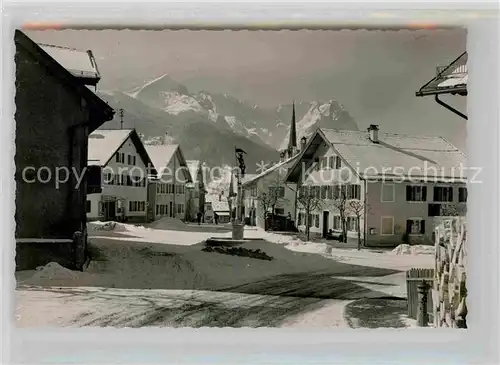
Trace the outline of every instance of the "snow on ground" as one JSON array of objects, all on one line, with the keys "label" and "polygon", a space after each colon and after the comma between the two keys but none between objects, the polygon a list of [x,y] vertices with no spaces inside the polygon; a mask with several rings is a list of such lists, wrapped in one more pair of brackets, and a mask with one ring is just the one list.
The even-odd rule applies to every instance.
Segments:
[{"label": "snow on ground", "polygon": [[279,296],[193,290],[143,290],[85,287],[53,289],[31,288],[16,292],[16,302],[20,303],[16,309],[16,326],[21,327],[44,326],[81,327],[86,326],[141,327],[147,326],[164,327],[201,327],[205,326],[218,327],[259,327],[263,326],[284,327],[347,327],[342,314],[345,301],[325,300]]},{"label": "snow on ground", "polygon": [[[299,239],[294,235],[290,235],[278,234],[264,231],[263,229],[253,227],[245,230],[244,234],[245,238],[261,238],[267,241],[278,244],[284,244],[287,249],[298,252],[319,254],[336,260],[358,265],[404,270],[414,267],[430,268],[434,267],[434,247],[421,245],[413,246],[405,245],[412,248],[409,250],[403,245],[398,246],[394,251],[382,252],[375,252],[365,249],[360,250],[354,249],[336,248],[332,246],[336,243],[329,244],[320,242],[305,242]],[[406,254],[402,252],[410,252],[410,254]]]},{"label": "snow on ground", "polygon": [[[416,253],[424,250],[415,246],[414,254],[401,254],[396,252],[413,252],[402,246],[394,252],[378,252],[332,247],[336,243],[303,242],[294,235],[285,235],[268,232],[254,227],[245,227],[245,238],[260,238],[266,241],[251,241],[241,246],[261,249],[277,259],[266,261],[203,252],[196,244],[210,237],[230,237],[232,232],[194,232],[178,230],[187,227],[181,222],[164,220],[155,226],[164,228],[158,229],[128,224],[96,222],[89,223],[89,235],[105,240],[94,240],[105,259],[93,260],[86,272],[74,272],[52,263],[24,275],[17,293],[16,323],[20,326],[52,325],[57,326],[114,326],[118,327],[161,326],[264,326],[305,328],[330,327],[347,327],[344,313],[347,305],[360,298],[376,298],[384,295],[406,298],[405,272],[376,273],[382,269],[406,270],[413,267],[433,267],[433,255]],[[413,327],[412,323],[401,318],[407,327]],[[117,236],[105,236],[111,232]]]},{"label": "snow on ground", "polygon": [[[212,232],[193,232],[180,230],[180,225],[186,226],[185,224],[173,218],[170,229],[157,229],[136,225],[111,222],[90,222],[88,225],[89,236],[96,238],[104,238],[125,241],[179,245],[194,245],[204,241],[211,237],[224,237],[226,233]],[[121,235],[113,236],[107,236],[98,232],[110,231],[119,233]],[[161,220],[166,222],[166,219]]]}]

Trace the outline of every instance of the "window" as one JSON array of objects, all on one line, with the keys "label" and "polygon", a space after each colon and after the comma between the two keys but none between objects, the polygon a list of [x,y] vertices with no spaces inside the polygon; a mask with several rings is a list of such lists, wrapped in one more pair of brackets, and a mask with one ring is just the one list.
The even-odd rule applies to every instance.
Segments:
[{"label": "window", "polygon": [[341,160],[339,156],[336,156],[336,164],[335,168],[337,169],[341,169]]},{"label": "window", "polygon": [[333,186],[328,186],[327,189],[327,199],[332,199],[333,197]]},{"label": "window", "polygon": [[143,201],[129,201],[129,212],[141,212],[145,211],[145,202]]},{"label": "window", "polygon": [[314,186],[314,195],[318,200],[320,197],[320,186]]},{"label": "window", "polygon": [[352,199],[359,200],[360,198],[360,185],[356,184],[350,184],[345,186],[346,192],[346,199]]},{"label": "window", "polygon": [[394,235],[394,217],[390,216],[391,217],[381,217],[381,235]]},{"label": "window", "polygon": [[395,200],[395,185],[393,184],[382,183],[381,194],[381,202],[394,202]]},{"label": "window", "polygon": [[358,228],[358,218],[356,217],[347,217],[347,229],[348,231],[357,232]]},{"label": "window", "polygon": [[328,157],[321,157],[320,160],[320,169],[322,170],[327,169],[328,165]]},{"label": "window", "polygon": [[131,165],[132,160],[132,156],[131,155],[127,155],[127,164],[130,165]]},{"label": "window", "polygon": [[298,226],[302,225],[302,213],[299,212],[298,215],[298,220],[297,224]]},{"label": "window", "polygon": [[407,224],[406,231],[409,234],[424,234],[425,232],[425,222],[426,221],[421,218],[411,218],[407,220]]},{"label": "window", "polygon": [[320,218],[318,214],[315,214],[315,227],[318,228],[319,228],[320,220]]},{"label": "window", "polygon": [[120,152],[116,153],[116,162],[119,163],[124,163],[125,161],[125,154],[123,153],[118,153]]},{"label": "window", "polygon": [[440,187],[436,186],[438,187],[434,187],[434,197],[433,197],[435,202],[453,202],[453,187]]},{"label": "window", "polygon": [[136,163],[136,156],[134,156],[136,155],[132,156],[132,165],[134,165],[135,167]]},{"label": "window", "polygon": [[327,193],[328,187],[326,186],[321,186],[321,199],[327,199]]},{"label": "window", "polygon": [[459,202],[467,202],[467,197],[468,193],[467,188],[463,187],[459,187]]},{"label": "window", "polygon": [[182,204],[177,204],[177,214],[182,214],[184,210],[184,205]]},{"label": "window", "polygon": [[409,201],[418,202],[423,201],[423,202],[427,201],[427,190],[425,186],[413,186],[409,185],[407,186],[406,187],[406,200]]},{"label": "window", "polygon": [[342,228],[341,221],[341,217],[338,215],[337,215],[333,217],[333,229],[337,230],[341,230]]},{"label": "window", "polygon": [[308,226],[311,227],[313,223],[313,216],[314,215],[310,214],[308,216]]},{"label": "window", "polygon": [[156,205],[156,215],[160,215],[159,214],[160,205]]},{"label": "window", "polygon": [[328,159],[328,165],[329,169],[333,169],[335,165],[334,166],[335,156],[329,156]]},{"label": "window", "polygon": [[88,200],[86,202],[86,212],[89,213],[91,212],[91,202],[92,201]]},{"label": "window", "polygon": [[278,215],[284,215],[284,209],[282,208],[276,208],[275,210],[275,214]]},{"label": "window", "polygon": [[276,194],[275,196],[279,198],[284,198],[285,194],[285,188],[282,186],[280,186],[276,187],[272,186],[270,187],[269,188],[269,193],[272,194]]}]

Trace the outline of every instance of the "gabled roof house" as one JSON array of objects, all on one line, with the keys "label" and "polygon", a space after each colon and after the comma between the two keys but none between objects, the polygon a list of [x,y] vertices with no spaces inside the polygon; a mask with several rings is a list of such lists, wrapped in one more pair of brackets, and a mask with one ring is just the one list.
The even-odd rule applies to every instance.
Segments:
[{"label": "gabled roof house", "polygon": [[[15,59],[16,71],[15,119],[16,123],[16,153],[15,157],[16,171],[15,175],[16,185],[16,269],[32,268],[54,261],[71,268],[81,268],[86,258],[86,217],[85,204],[87,192],[87,159],[88,135],[105,123],[113,118],[114,110],[89,88],[89,80],[77,77],[43,48],[34,42],[20,30],[16,30],[14,38],[16,49]],[[56,187],[53,177],[56,169],[67,168],[68,178],[58,182]]]},{"label": "gabled roof house", "polygon": [[339,229],[340,215],[338,205],[334,203],[340,198],[339,191],[347,191],[346,199],[350,201],[359,201],[362,212],[360,218],[353,212],[347,211],[349,233],[356,237],[358,230],[358,222],[365,243],[400,244],[403,235],[408,234],[416,241],[430,241],[434,220],[452,210],[458,215],[465,214],[467,194],[466,155],[442,137],[417,136],[391,133],[380,133],[377,125],[371,125],[367,132],[338,130],[319,128],[312,136],[298,158],[288,170],[286,182],[297,184],[300,192],[308,190],[321,201],[322,209],[312,213],[313,217],[306,217],[299,205],[297,219],[299,227],[305,225],[306,219],[313,223],[312,232],[325,236],[329,229]]},{"label": "gabled roof house", "polygon": [[147,220],[147,183],[149,174],[155,172],[154,167],[138,134],[135,129],[100,129],[89,135],[88,166],[99,166],[102,171],[102,178],[101,193],[89,195],[87,201],[87,217],[92,220],[115,220],[138,221],[142,222]]}]

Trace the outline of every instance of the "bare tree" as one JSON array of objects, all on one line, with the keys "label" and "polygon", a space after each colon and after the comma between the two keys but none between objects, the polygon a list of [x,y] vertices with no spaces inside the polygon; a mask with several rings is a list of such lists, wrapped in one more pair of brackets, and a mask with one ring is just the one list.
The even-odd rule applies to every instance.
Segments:
[{"label": "bare tree", "polygon": [[313,212],[322,208],[323,201],[320,197],[319,191],[319,187],[314,186],[303,185],[299,190],[297,200],[297,204],[299,208],[305,215],[305,219],[306,235],[308,241],[310,238],[310,228],[311,224],[310,217]]},{"label": "bare tree", "polygon": [[349,200],[348,203],[348,212],[352,214],[356,217],[357,233],[358,244],[357,246],[358,250],[360,250],[362,246],[361,230],[361,226],[360,222],[363,215],[365,211],[365,206],[363,201],[359,200]]},{"label": "bare tree", "polygon": [[340,217],[341,228],[342,232],[341,242],[347,242],[347,215],[349,206],[348,204],[347,189],[346,185],[337,185],[332,187],[334,188],[333,194],[333,198],[331,201],[331,203],[338,212]]},{"label": "bare tree", "polygon": [[263,211],[263,219],[267,219],[267,213],[271,210],[272,218],[273,223],[276,212],[276,207],[282,203],[288,201],[285,197],[285,186],[284,171],[279,167],[263,184],[268,188],[257,195],[256,201],[257,199]]}]

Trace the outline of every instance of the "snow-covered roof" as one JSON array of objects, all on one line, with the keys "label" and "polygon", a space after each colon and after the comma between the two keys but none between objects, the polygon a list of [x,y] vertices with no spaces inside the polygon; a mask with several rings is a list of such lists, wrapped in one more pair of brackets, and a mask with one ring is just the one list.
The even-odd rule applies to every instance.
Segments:
[{"label": "snow-covered roof", "polygon": [[[445,139],[437,136],[419,136],[378,132],[379,143],[375,143],[370,140],[368,132],[358,131],[346,131],[320,128],[316,133],[320,136],[337,151],[343,161],[343,165],[347,164],[359,174],[361,178],[402,178],[426,179],[430,181],[445,181],[466,182],[466,155]],[[297,170],[297,162],[292,169]]]},{"label": "snow-covered roof", "polygon": [[178,168],[186,168],[183,169],[186,179],[190,182],[192,182],[192,178],[189,170],[180,148],[180,144],[164,144],[160,145],[146,145],[145,148],[155,168],[158,173],[158,178],[164,172],[167,167],[175,154],[178,153],[179,158],[180,162],[180,166],[175,167]]},{"label": "snow-covered roof", "polygon": [[442,137],[436,136],[418,136],[388,133],[378,133],[379,143],[374,143],[370,140],[367,132],[355,131],[341,131],[330,129],[321,129],[326,138],[335,148],[343,159],[353,167],[357,169],[365,176],[377,176],[386,173],[402,173],[413,176],[423,176],[426,170],[430,174],[435,172],[428,170],[434,167],[439,175],[445,177],[458,177],[459,172],[465,175],[466,155]]},{"label": "snow-covered roof", "polygon": [[253,175],[252,177],[248,178],[243,181],[243,185],[248,185],[268,175],[274,171],[278,169],[284,169],[285,174],[288,169],[288,168],[292,166],[293,162],[297,160],[297,159],[300,155],[300,153],[299,153],[287,159],[274,165],[273,166],[258,174]]},{"label": "snow-covered roof", "polygon": [[433,95],[447,93],[465,95],[467,94],[468,72],[467,62],[468,58],[467,52],[465,52],[447,66],[438,68],[437,75],[423,86],[420,89],[416,94],[418,96]]},{"label": "snow-covered roof", "polygon": [[206,196],[205,201],[211,203],[213,212],[222,212],[229,211],[229,205],[227,200],[227,196],[222,196],[220,202],[219,200],[219,196],[214,194],[212,196],[212,194]]},{"label": "snow-covered roof", "polygon": [[43,44],[39,44],[40,47],[76,77],[85,78],[90,78],[99,79],[100,75],[93,55],[91,51],[84,51],[65,47]]},{"label": "snow-covered roof", "polygon": [[145,148],[157,170],[160,171],[167,166],[170,162],[175,153],[180,146],[177,144],[170,144],[166,145],[146,145]]},{"label": "snow-covered roof", "polygon": [[96,130],[89,135],[88,144],[88,165],[95,165],[104,166],[113,156],[119,148],[131,134],[133,130],[131,129],[119,129],[115,130]]}]

